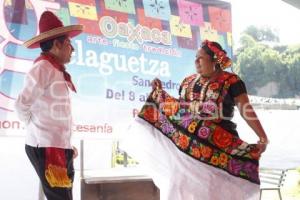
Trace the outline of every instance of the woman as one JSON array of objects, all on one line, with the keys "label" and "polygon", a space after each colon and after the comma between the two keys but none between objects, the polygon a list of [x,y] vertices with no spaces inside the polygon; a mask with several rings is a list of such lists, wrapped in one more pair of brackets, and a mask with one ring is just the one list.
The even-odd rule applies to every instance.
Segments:
[{"label": "woman", "polygon": [[[125,148],[143,164],[148,167],[149,173],[160,190],[162,199],[183,200],[217,200],[221,199],[230,200],[258,199],[259,189],[258,163],[260,155],[264,152],[268,143],[268,139],[249,101],[244,83],[236,74],[222,71],[232,63],[218,43],[205,40],[198,51],[195,60],[197,74],[185,78],[180,87],[180,99],[175,99],[162,89],[160,80],[155,79],[152,84],[153,90],[142,109],[137,120],[131,128]],[[241,115],[258,136],[259,140],[257,144],[248,144],[240,139],[236,130],[236,125],[230,121],[233,116],[234,105],[237,106]]]}]

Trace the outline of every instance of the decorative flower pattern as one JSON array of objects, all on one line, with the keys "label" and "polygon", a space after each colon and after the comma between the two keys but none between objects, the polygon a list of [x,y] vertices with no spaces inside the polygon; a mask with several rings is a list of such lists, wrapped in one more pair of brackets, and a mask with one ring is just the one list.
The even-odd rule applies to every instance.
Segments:
[{"label": "decorative flower pattern", "polygon": [[201,155],[206,159],[210,158],[213,152],[213,151],[210,147],[203,145],[205,146],[201,146]]},{"label": "decorative flower pattern", "polygon": [[191,114],[187,114],[183,116],[182,117],[180,125],[184,128],[188,128],[189,124],[192,122],[193,118]]},{"label": "decorative flower pattern", "polygon": [[219,127],[217,127],[212,137],[214,144],[218,147],[222,149],[224,149],[231,145],[233,140],[233,135],[230,133]]},{"label": "decorative flower pattern", "polygon": [[214,114],[217,110],[218,109],[216,103],[210,100],[205,102],[204,101],[202,108],[202,112],[208,114]]},{"label": "decorative flower pattern", "polygon": [[166,116],[171,116],[177,113],[178,109],[179,109],[179,105],[178,101],[177,101],[173,98],[168,97],[164,100],[166,101],[162,103],[162,109]]},{"label": "decorative flower pattern", "polygon": [[172,124],[168,122],[163,123],[161,125],[161,129],[163,133],[167,134],[167,135],[172,133],[176,131],[176,130]]},{"label": "decorative flower pattern", "polygon": [[219,89],[220,86],[218,82],[213,82],[215,83],[212,83],[207,87],[211,90],[215,90]]},{"label": "decorative flower pattern", "polygon": [[192,155],[196,158],[200,158],[201,156],[201,150],[197,147],[192,147]]},{"label": "decorative flower pattern", "polygon": [[208,90],[206,93],[207,99],[216,100],[217,100],[219,96],[219,92],[215,92],[212,90]]},{"label": "decorative flower pattern", "polygon": [[200,127],[198,131],[198,137],[202,139],[207,139],[209,137],[210,133],[210,129],[208,127],[202,126],[204,127]]},{"label": "decorative flower pattern", "polygon": [[143,117],[148,121],[152,123],[156,122],[158,120],[158,116],[159,114],[157,109],[152,106],[148,106],[144,111],[144,113]]},{"label": "decorative flower pattern", "polygon": [[219,163],[219,158],[216,156],[212,156],[211,161],[210,159],[211,164],[216,165],[220,164]]},{"label": "decorative flower pattern", "polygon": [[181,149],[186,150],[188,148],[190,139],[189,137],[183,134],[180,134],[177,142],[178,145]]},{"label": "decorative flower pattern", "polygon": [[190,133],[194,133],[196,130],[197,123],[194,121],[189,125],[188,130]]},{"label": "decorative flower pattern", "polygon": [[219,165],[226,166],[228,162],[228,157],[225,153],[221,153],[219,158],[219,162],[221,164]]}]

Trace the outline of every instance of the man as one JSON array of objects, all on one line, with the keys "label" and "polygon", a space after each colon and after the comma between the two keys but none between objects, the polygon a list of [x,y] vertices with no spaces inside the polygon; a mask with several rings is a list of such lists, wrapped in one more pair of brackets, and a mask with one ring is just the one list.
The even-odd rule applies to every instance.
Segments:
[{"label": "man", "polygon": [[84,26],[80,25],[63,26],[63,24],[51,11],[45,11],[41,16],[39,23],[40,34],[24,43],[27,48],[35,48],[40,47],[42,51],[41,55],[34,61],[33,67],[29,72],[26,78],[24,90],[19,94],[15,104],[16,111],[22,121],[25,122],[27,129],[25,150],[28,157],[39,177],[45,194],[48,200],[72,200],[72,185],[74,177],[73,159],[77,156],[77,149],[71,145],[72,122],[69,93],[69,89],[76,92],[75,87],[71,80],[70,74],[66,73],[64,64],[70,62],[71,56],[74,49],[71,43],[70,39],[82,32]]}]

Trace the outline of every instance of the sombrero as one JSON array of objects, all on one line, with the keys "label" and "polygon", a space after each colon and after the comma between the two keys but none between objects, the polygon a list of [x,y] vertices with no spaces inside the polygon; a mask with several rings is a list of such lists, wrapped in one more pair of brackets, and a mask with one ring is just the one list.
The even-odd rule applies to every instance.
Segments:
[{"label": "sombrero", "polygon": [[64,26],[61,20],[55,15],[51,12],[49,11],[45,11],[41,16],[39,23],[39,28],[40,34],[26,41],[25,41],[23,45],[28,48],[38,48],[40,45],[40,43],[63,35],[68,35],[69,37],[73,37],[78,35],[79,34],[83,31],[83,26],[81,25],[74,25]]}]

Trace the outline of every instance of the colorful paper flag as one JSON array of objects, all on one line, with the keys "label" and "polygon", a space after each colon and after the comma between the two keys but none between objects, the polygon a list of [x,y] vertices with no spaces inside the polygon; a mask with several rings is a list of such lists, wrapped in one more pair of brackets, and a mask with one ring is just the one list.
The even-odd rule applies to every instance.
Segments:
[{"label": "colorful paper flag", "polygon": [[145,26],[151,29],[154,28],[158,28],[156,29],[162,30],[162,25],[160,20],[149,17],[146,17],[144,13],[144,9],[138,8],[137,12],[138,22],[140,25]]},{"label": "colorful paper flag", "polygon": [[168,20],[170,19],[171,13],[170,7],[169,0],[143,0],[143,3],[145,12],[145,16],[155,18],[157,19]]},{"label": "colorful paper flag", "polygon": [[180,37],[178,36],[177,38],[178,46],[182,48],[191,49],[196,49],[198,48],[197,35],[195,31],[192,31],[192,38]]},{"label": "colorful paper flag", "polygon": [[[92,6],[96,6],[95,0],[70,0],[72,1],[68,1],[71,2],[81,4]],[[61,1],[66,1],[64,0],[58,0]]]},{"label": "colorful paper flag", "polygon": [[197,26],[203,25],[204,22],[203,17],[203,9],[201,4],[199,4],[183,0],[178,0],[178,3],[179,15],[182,22],[187,24],[194,25],[199,25]]},{"label": "colorful paper flag", "polygon": [[111,10],[127,13],[131,14],[135,14],[135,9],[134,0],[104,0],[105,4],[105,8]]},{"label": "colorful paper flag", "polygon": [[85,19],[81,18],[78,18],[78,24],[80,24],[84,25],[84,30],[82,30],[86,33],[92,34],[95,35],[101,35],[100,29],[98,21],[94,20]]},{"label": "colorful paper flag", "polygon": [[110,16],[116,20],[118,22],[122,22],[127,23],[128,21],[128,15],[129,14],[116,11],[110,10],[105,9],[105,6],[104,1],[100,1],[100,4],[101,12],[99,16],[100,19],[103,16]]},{"label": "colorful paper flag", "polygon": [[170,21],[170,26],[171,34],[178,36],[192,38],[192,34],[190,25],[186,24],[180,22],[180,20],[179,16],[176,16],[172,15]]},{"label": "colorful paper flag", "polygon": [[217,31],[212,28],[210,23],[208,22],[204,22],[204,26],[201,26],[200,29],[200,36],[202,41],[206,39],[212,41],[217,41],[218,39],[218,35]]},{"label": "colorful paper flag", "polygon": [[210,22],[211,20],[212,27],[218,31],[223,32],[230,32],[232,31],[231,20],[231,15],[229,10],[219,8],[215,7],[208,7]]},{"label": "colorful paper flag", "polygon": [[71,16],[85,19],[94,20],[98,20],[97,17],[97,11],[95,6],[91,6],[83,4],[73,3],[74,2],[69,2],[69,6],[70,14]]}]

